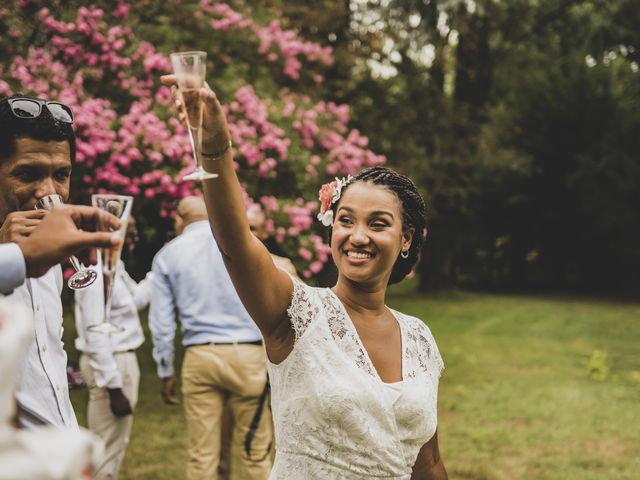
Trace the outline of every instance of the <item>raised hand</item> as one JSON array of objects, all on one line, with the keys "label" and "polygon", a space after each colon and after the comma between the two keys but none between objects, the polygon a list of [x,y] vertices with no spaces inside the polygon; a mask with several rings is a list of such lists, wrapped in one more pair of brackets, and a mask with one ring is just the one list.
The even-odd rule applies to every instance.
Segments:
[{"label": "raised hand", "polygon": [[72,255],[76,254],[84,264],[95,264],[97,260],[95,248],[110,247],[118,244],[122,240],[109,232],[97,232],[96,227],[101,224],[108,224],[114,231],[119,227],[120,223],[116,217],[94,207],[71,205],[64,205],[55,208],[49,212],[38,210],[32,212],[44,212],[37,226],[33,227],[27,236],[22,237],[16,242],[22,250],[26,262],[27,276],[36,277],[43,275],[54,265],[60,263]]},{"label": "raised hand", "polygon": [[162,379],[161,396],[165,404],[172,405],[176,405],[180,403],[175,395],[175,387],[176,383],[175,379],[172,375],[171,377],[166,377]]},{"label": "raised hand", "polygon": [[[202,152],[219,152],[223,150],[227,147],[230,136],[227,125],[226,117],[220,103],[215,94],[205,81],[205,85],[199,91],[199,99],[195,96],[184,99],[187,103],[193,101],[201,101],[204,103],[203,122],[203,129]],[[177,87],[177,80],[175,75],[165,75],[161,77],[161,81],[165,86],[173,87]],[[175,96],[173,97],[179,107],[183,100]],[[190,105],[186,105],[187,112]]]},{"label": "raised hand", "polygon": [[106,390],[108,390],[110,401],[110,408],[113,414],[117,417],[123,417],[132,414],[133,412],[132,408],[128,399],[123,392],[121,388],[110,388]]}]

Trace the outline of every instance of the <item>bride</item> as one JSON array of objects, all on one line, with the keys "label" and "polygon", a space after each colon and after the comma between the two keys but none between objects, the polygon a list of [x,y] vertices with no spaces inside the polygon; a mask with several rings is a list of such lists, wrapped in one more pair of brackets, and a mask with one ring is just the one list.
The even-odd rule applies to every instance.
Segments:
[{"label": "bride", "polygon": [[[383,478],[388,479],[448,479],[439,451],[437,436],[437,389],[443,362],[430,331],[421,320],[392,310],[385,305],[387,285],[401,281],[416,263],[425,233],[424,203],[411,180],[385,167],[373,167],[356,175],[322,186],[320,219],[330,230],[332,256],[338,271],[337,283],[332,289],[308,287],[276,267],[266,247],[250,232],[240,187],[233,165],[232,149],[225,115],[215,95],[208,87],[200,89],[200,98],[204,103],[203,168],[220,176],[203,182],[210,224],[238,294],[264,336],[272,394],[272,406],[276,437],[276,457],[270,480]],[[161,78],[165,85],[176,85],[174,75]]]}]

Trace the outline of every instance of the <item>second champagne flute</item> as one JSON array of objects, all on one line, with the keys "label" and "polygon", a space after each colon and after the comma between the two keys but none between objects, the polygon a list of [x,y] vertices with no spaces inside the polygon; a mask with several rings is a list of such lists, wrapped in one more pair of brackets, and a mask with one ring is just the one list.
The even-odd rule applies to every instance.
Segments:
[{"label": "second champagne flute", "polygon": [[[206,67],[206,52],[196,51],[171,53],[170,57],[182,99],[182,107],[188,129],[195,165],[195,170],[182,178],[186,180],[202,180],[216,178],[218,175],[204,170],[200,159],[202,143],[203,106],[199,98],[199,90],[204,86]],[[188,103],[189,108],[185,107]]]},{"label": "second champagne flute", "polygon": [[[109,322],[109,318],[111,307],[111,299],[116,269],[124,243],[127,229],[127,225],[131,211],[134,197],[128,196],[105,194],[95,194],[91,196],[93,206],[104,210],[120,219],[120,228],[116,231],[122,241],[117,246],[99,249],[103,276],[104,300],[104,314],[101,322],[87,327],[89,331],[104,333],[109,333],[121,331],[124,329]],[[99,230],[110,230],[104,225],[99,225]]]}]

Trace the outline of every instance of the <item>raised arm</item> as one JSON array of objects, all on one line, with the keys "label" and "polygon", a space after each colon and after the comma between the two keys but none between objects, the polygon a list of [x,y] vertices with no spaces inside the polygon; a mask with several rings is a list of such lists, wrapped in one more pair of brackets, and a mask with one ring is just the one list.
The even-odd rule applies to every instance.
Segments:
[{"label": "raised arm", "polygon": [[[204,103],[203,142],[202,150],[206,153],[222,152],[215,158],[203,156],[205,170],[219,174],[217,179],[203,181],[206,204],[211,227],[225,261],[226,266],[237,292],[245,307],[264,335],[268,352],[272,360],[277,361],[273,354],[275,350],[282,351],[290,350],[293,342],[293,336],[286,312],[292,294],[293,284],[288,274],[276,267],[269,253],[262,243],[251,233],[240,186],[233,164],[232,148],[229,148],[230,137],[224,112],[213,91],[207,85],[200,90],[200,97]],[[166,76],[161,79],[165,85],[175,85],[175,76]]]}]

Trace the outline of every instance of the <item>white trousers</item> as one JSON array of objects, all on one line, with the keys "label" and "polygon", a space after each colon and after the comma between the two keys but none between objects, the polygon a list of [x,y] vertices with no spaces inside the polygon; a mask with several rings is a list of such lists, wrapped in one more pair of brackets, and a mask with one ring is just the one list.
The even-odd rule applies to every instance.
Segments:
[{"label": "white trousers", "polygon": [[[95,384],[94,374],[89,362],[89,357],[83,353],[80,359],[80,370],[89,390],[89,399],[87,416],[89,429],[100,437],[105,443],[106,448],[103,463],[97,468],[93,480],[116,480],[126,451],[133,422],[133,414],[125,417],[117,417],[111,412],[109,395],[107,389],[99,387]],[[123,392],[129,401],[133,410],[137,404],[140,375],[138,362],[135,352],[114,353],[118,369],[123,379]]]}]

